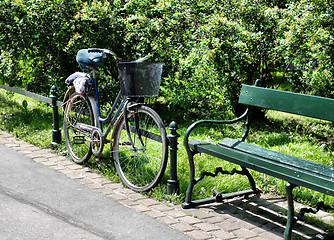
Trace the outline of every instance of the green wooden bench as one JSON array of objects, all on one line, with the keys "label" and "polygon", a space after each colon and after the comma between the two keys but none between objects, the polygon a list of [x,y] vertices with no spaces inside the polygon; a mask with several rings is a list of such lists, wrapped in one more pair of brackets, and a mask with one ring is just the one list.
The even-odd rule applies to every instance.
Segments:
[{"label": "green wooden bench", "polygon": [[[215,202],[220,202],[224,199],[260,193],[256,187],[255,182],[248,169],[252,169],[275,177],[286,181],[286,192],[288,204],[288,218],[286,228],[284,234],[284,239],[291,239],[291,235],[293,226],[306,212],[317,212],[321,206],[320,203],[316,208],[310,209],[305,209],[295,216],[292,193],[293,187],[300,186],[310,189],[329,195],[334,196],[334,168],[330,166],[303,159],[264,148],[244,142],[249,132],[251,124],[257,120],[252,117],[253,108],[257,107],[295,114],[334,122],[334,99],[320,97],[270,89],[255,86],[243,85],[239,99],[239,103],[247,106],[246,111],[239,117],[235,119],[226,121],[212,120],[201,120],[192,124],[187,130],[184,139],[184,145],[187,151],[190,168],[190,178],[185,201],[182,205],[185,208],[191,208],[203,204]],[[250,189],[227,194],[220,194],[214,190],[213,196],[205,199],[192,200],[192,195],[193,187],[206,176],[215,176],[219,173],[226,174],[239,174],[244,175],[248,178],[250,185]],[[190,133],[196,128],[203,124],[233,124],[240,121],[245,121],[245,128],[240,138],[236,139],[226,138],[217,143],[211,143],[199,140],[189,140]],[[223,169],[219,168],[213,173],[203,171],[196,179],[195,174],[194,155],[198,153],[204,153],[241,166],[241,170],[224,171]]]}]

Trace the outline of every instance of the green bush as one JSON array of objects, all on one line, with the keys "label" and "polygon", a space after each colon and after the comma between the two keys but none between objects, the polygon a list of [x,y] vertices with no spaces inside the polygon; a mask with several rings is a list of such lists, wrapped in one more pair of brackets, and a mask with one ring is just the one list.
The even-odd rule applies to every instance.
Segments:
[{"label": "green bush", "polygon": [[[14,85],[47,95],[51,86],[56,84],[62,95],[66,88],[63,81],[69,74],[80,70],[75,60],[76,53],[80,48],[95,47],[109,48],[125,59],[131,59],[151,53],[154,61],[160,61],[165,63],[160,98],[171,108],[190,113],[218,115],[229,112],[231,106],[234,113],[238,115],[242,110],[237,102],[241,84],[253,84],[258,77],[262,84],[272,88],[283,82],[288,84],[281,85],[300,91],[330,97],[334,95],[333,78],[333,3],[323,0],[275,1],[261,0],[252,1],[248,0],[224,1],[216,0],[201,1],[193,0],[115,0],[111,1],[59,0],[2,0],[0,4],[0,26],[3,30],[0,34],[0,81],[9,85]],[[101,97],[103,103],[115,95],[118,87],[116,70],[111,60],[101,69],[100,74],[105,80],[100,82]]]},{"label": "green bush", "polygon": [[286,60],[291,62],[291,67],[288,80],[294,90],[329,97],[334,97],[334,88],[333,84],[334,76],[334,31],[331,23],[334,21],[334,3],[330,1],[320,0],[302,0],[291,3],[287,9],[283,11],[283,18],[281,22],[283,28],[285,29],[284,36],[280,41],[280,47]]}]

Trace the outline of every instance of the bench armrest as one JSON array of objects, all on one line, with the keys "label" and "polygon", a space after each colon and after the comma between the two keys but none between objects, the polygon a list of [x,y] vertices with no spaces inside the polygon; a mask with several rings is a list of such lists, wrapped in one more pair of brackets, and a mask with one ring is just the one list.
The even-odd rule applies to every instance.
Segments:
[{"label": "bench armrest", "polygon": [[187,152],[190,151],[189,144],[188,146],[189,137],[192,131],[199,126],[205,124],[232,124],[237,122],[245,118],[249,112],[248,107],[245,112],[239,117],[231,120],[200,120],[191,124],[186,131],[183,142]]}]

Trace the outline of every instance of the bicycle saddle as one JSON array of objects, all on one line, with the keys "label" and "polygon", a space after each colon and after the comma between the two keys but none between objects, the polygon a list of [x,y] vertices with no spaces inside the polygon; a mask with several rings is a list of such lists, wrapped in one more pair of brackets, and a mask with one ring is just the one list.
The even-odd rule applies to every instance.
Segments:
[{"label": "bicycle saddle", "polygon": [[105,58],[105,54],[102,52],[97,52],[91,51],[88,49],[83,49],[79,50],[76,57],[76,61],[78,62],[81,69],[84,70],[94,70],[103,64],[103,58]]}]

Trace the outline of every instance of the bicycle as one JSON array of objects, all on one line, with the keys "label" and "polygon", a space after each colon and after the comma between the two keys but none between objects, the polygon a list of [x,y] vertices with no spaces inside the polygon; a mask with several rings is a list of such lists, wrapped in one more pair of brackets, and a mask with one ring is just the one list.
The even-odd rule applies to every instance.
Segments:
[{"label": "bicycle", "polygon": [[[64,133],[66,146],[69,154],[74,162],[81,164],[87,161],[92,155],[99,156],[102,152],[105,144],[110,142],[111,156],[118,174],[122,182],[131,189],[137,192],[148,191],[156,186],[163,176],[167,164],[168,154],[168,142],[164,125],[159,115],[152,109],[144,104],[143,98],[157,96],[159,91],[162,69],[162,63],[148,63],[144,62],[149,56],[130,62],[123,61],[113,52],[107,49],[89,48],[78,51],[76,59],[82,69],[92,72],[92,78],[87,74],[83,93],[79,93],[74,90],[73,81],[69,86],[64,98]],[[103,64],[103,60],[108,54],[113,56],[118,70],[120,85],[120,90],[106,118],[102,117],[100,107],[98,95],[98,85],[95,73],[96,69]],[[106,139],[113,127],[113,131],[110,140]],[[102,127],[107,128],[104,132]]]}]

